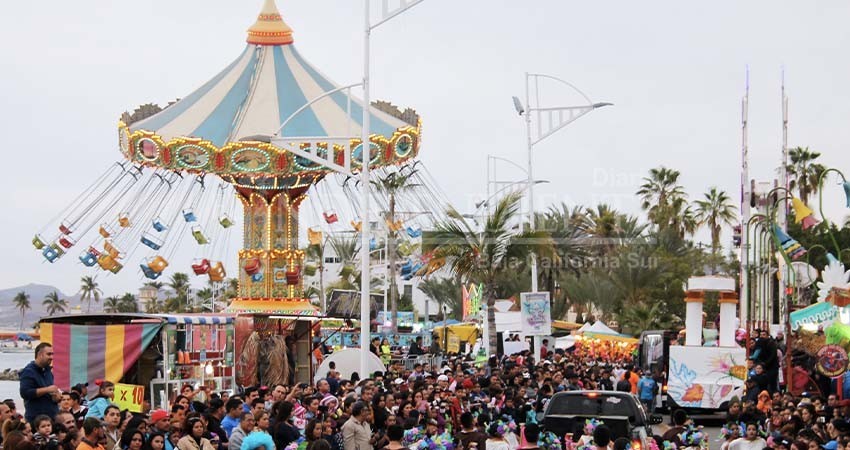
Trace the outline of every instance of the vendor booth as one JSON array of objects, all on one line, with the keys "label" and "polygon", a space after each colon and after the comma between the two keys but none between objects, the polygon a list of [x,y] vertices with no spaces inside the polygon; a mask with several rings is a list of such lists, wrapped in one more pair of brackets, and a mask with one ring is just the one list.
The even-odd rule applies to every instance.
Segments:
[{"label": "vendor booth", "polygon": [[477,324],[459,323],[452,325],[445,325],[435,326],[433,332],[438,338],[447,353],[461,353],[462,348],[461,343],[466,343],[469,349],[474,346],[480,335],[480,330]]},{"label": "vendor booth", "polygon": [[206,387],[207,392],[235,389],[233,316],[223,315],[104,314],[100,315],[76,315],[45,318],[40,321],[41,342],[50,342],[54,348],[54,383],[65,391],[77,383],[91,383],[99,379],[142,387],[147,390],[145,397],[156,407],[161,407],[179,393],[181,386],[190,385],[194,388]]}]

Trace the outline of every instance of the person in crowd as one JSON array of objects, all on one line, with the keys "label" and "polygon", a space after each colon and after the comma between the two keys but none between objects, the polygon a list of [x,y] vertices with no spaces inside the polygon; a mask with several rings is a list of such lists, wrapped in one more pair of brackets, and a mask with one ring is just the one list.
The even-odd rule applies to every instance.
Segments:
[{"label": "person in crowd", "polygon": [[155,431],[148,435],[143,447],[143,450],[165,450],[165,443],[167,439],[163,433]]},{"label": "person in crowd", "polygon": [[53,418],[58,411],[58,403],[61,398],[61,391],[54,383],[52,368],[54,349],[50,343],[42,342],[35,347],[34,358],[19,374],[19,394],[24,401],[25,417],[28,422],[32,422],[37,415],[46,415]]},{"label": "person in crowd", "polygon": [[255,429],[255,422],[253,414],[249,412],[242,412],[238,426],[234,427],[228,441],[228,450],[240,450],[241,448],[243,439]]},{"label": "person in crowd", "polygon": [[107,380],[96,380],[95,384],[98,388],[98,393],[89,403],[88,410],[86,414],[86,418],[93,417],[99,419],[104,419],[107,407],[111,404],[114,397],[114,383]]},{"label": "person in crowd", "polygon": [[121,436],[120,443],[120,450],[141,450],[145,443],[145,436],[143,432],[137,429],[133,428],[124,431]]},{"label": "person in crowd", "polygon": [[105,450],[103,446],[100,442],[104,438],[102,425],[100,419],[93,417],[87,417],[83,423],[83,430],[84,436],[77,448],[77,450]]},{"label": "person in crowd", "polygon": [[233,429],[239,425],[241,415],[244,412],[243,407],[243,402],[237,397],[231,397],[227,402],[225,406],[226,414],[220,423],[221,427],[225,432],[228,440],[233,433]]},{"label": "person in crowd", "polygon": [[342,428],[343,437],[345,450],[374,450],[370,442],[372,432],[369,424],[366,419],[369,413],[369,408],[367,403],[363,401],[359,401],[353,404],[351,417],[345,423]]},{"label": "person in crowd", "polygon": [[642,376],[638,382],[637,388],[639,394],[639,398],[649,412],[654,414],[655,408],[655,397],[657,390],[657,385],[654,379],[649,375],[651,375],[649,371],[644,371]]},{"label": "person in crowd", "polygon": [[215,450],[210,441],[204,435],[206,430],[203,422],[200,417],[190,417],[186,422],[184,426],[185,434],[177,443],[177,448],[180,450]]},{"label": "person in crowd", "polygon": [[731,442],[729,446],[729,450],[762,450],[767,446],[765,441],[759,434],[759,425],[753,422],[751,422],[746,424],[746,430],[743,436]]}]

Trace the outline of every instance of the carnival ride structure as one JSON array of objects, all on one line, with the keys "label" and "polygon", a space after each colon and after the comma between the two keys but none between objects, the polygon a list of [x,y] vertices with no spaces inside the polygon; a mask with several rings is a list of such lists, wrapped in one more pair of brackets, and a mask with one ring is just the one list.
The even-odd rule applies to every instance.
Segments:
[{"label": "carnival ride structure", "polygon": [[[352,175],[361,169],[364,151],[360,136],[364,104],[350,93],[353,85],[340,87],[307,61],[293,44],[292,30],[283,20],[273,0],[266,0],[256,22],[248,29],[247,46],[233,62],[195,91],[162,109],[147,105],[123,116],[118,126],[118,145],[124,160],[113,165],[31,240],[34,246],[50,264],[81,246],[78,261],[85,266],[115,274],[136,263],[145,279],[156,280],[171,266],[170,261],[183,241],[197,243],[191,272],[219,284],[229,275],[224,266],[228,237],[237,224],[236,201],[242,204],[243,247],[238,253],[238,296],[232,300],[226,312],[244,315],[301,317],[322,315],[304,295],[304,275],[315,272],[315,262],[308,261],[299,243],[299,216],[302,204],[311,193],[316,199],[311,209],[320,223],[307,232],[309,245],[321,241],[324,233],[360,231],[363,225],[353,219],[347,223],[336,198],[346,199],[355,218],[359,215]],[[405,236],[407,261],[401,261],[401,272],[406,278],[435,271],[442,265],[416,252],[416,239],[421,238],[423,220],[433,219],[433,211],[443,210],[445,198],[435,198],[433,176],[411,164],[419,152],[421,121],[413,110],[400,111],[388,103],[378,102],[368,106],[371,116],[368,164],[379,176],[407,170],[420,188],[416,194],[404,194],[420,212],[382,218],[390,236]],[[322,199],[320,182],[333,172],[340,195],[331,194],[332,185]],[[387,194],[373,188],[372,195],[379,207],[388,205]],[[382,244],[373,238],[375,248]]]}]

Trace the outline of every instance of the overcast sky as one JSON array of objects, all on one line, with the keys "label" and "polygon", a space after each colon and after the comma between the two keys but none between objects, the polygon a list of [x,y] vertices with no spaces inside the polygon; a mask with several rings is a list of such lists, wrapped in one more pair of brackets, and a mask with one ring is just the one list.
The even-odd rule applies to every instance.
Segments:
[{"label": "overcast sky", "polygon": [[[850,170],[850,73],[849,2],[736,1],[692,2],[670,1],[428,0],[373,32],[373,97],[416,108],[424,120],[421,157],[460,209],[470,209],[473,201],[484,197],[488,153],[525,163],[525,125],[512,106],[511,95],[524,96],[524,72],[540,72],[568,80],[594,100],[616,104],[585,116],[535,147],[535,176],[551,182],[537,187],[538,208],[558,202],[591,205],[604,201],[628,213],[640,212],[634,192],[649,168],[664,165],[682,171],[681,180],[693,199],[715,184],[738,200],[741,132],[740,101],[745,89],[745,67],[750,66],[750,174],[757,179],[771,179],[780,160],[781,127],[780,92],[782,66],[790,105],[789,146],[807,146],[823,153],[822,164]],[[245,47],[245,30],[254,22],[262,0],[151,0],[132,2],[78,0],[71,2],[8,2],[0,18],[0,74],[3,107],[0,111],[6,173],[2,180],[0,239],[0,289],[32,282],[54,284],[70,295],[77,290],[83,267],[70,257],[49,266],[28,240],[112,162],[119,159],[115,127],[120,113],[147,102],[163,103],[188,94],[230,63]],[[358,82],[362,72],[362,0],[277,0],[282,16],[294,30],[295,44],[307,59],[339,84]],[[107,295],[136,290],[143,280],[137,270],[126,270],[116,277],[99,277]],[[839,187],[830,184],[826,202],[839,206],[843,196]],[[569,101],[563,92],[553,89],[545,98]],[[830,210],[838,219],[845,212],[836,206]],[[520,179],[519,171],[503,175]]]}]

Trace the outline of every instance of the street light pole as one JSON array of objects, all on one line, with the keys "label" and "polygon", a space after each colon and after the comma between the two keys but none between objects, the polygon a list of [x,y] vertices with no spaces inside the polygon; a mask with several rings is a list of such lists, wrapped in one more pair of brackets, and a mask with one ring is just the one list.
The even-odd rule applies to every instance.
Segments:
[{"label": "street light pole", "polygon": [[[535,227],[533,186],[533,146],[584,115],[598,108],[613,105],[609,103],[595,103],[587,96],[577,88],[568,82],[552,76],[541,74],[525,73],[526,97],[524,107],[517,97],[513,98],[515,108],[520,115],[525,114],[528,164],[527,169],[528,181],[528,231],[534,231]],[[539,98],[540,96],[539,79],[546,79],[555,81],[573,90],[586,100],[586,105],[572,106],[541,107]],[[531,251],[531,292],[538,292],[538,271],[536,254]],[[533,354],[538,359],[541,338],[535,335]],[[537,129],[537,135],[532,135],[532,112],[536,115]],[[531,84],[532,78],[534,82],[534,103],[532,103]],[[541,120],[545,116],[547,120]]]},{"label": "street light pole", "polygon": [[364,42],[363,97],[363,111],[361,141],[361,154],[362,158],[361,173],[361,300],[361,327],[360,346],[361,350],[360,367],[360,374],[363,379],[368,378],[368,349],[370,338],[370,279],[371,281],[369,246],[370,237],[369,208],[370,185],[369,164],[371,157],[370,126],[370,39],[372,30],[420,3],[425,0],[401,0],[401,5],[393,10],[389,10],[389,0],[384,0],[380,20],[374,24],[371,23],[370,4],[372,0],[364,0]]}]

